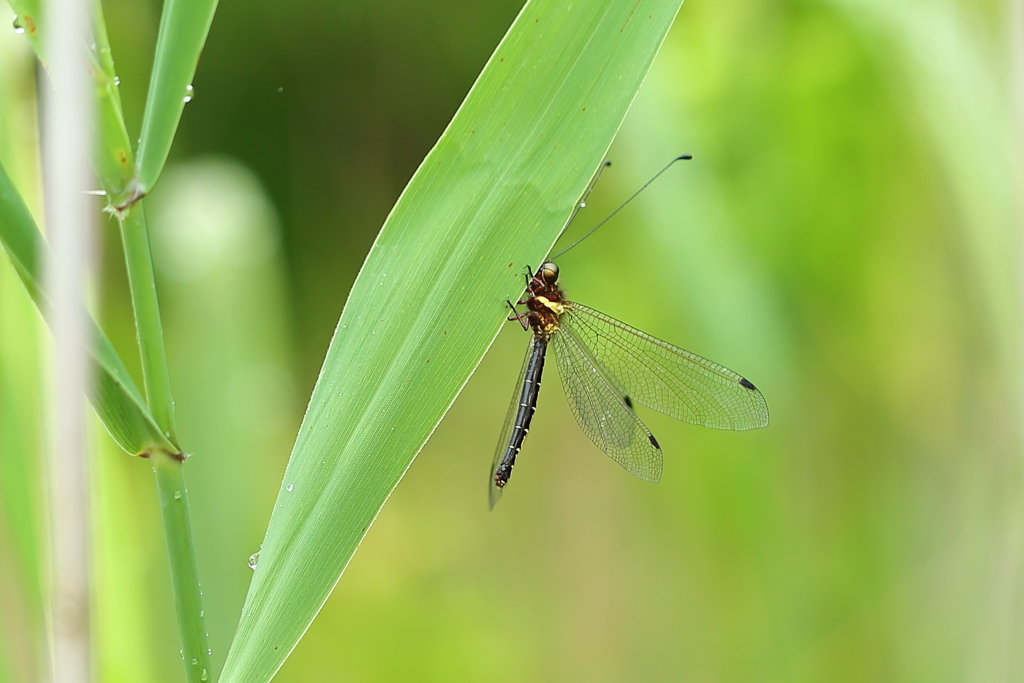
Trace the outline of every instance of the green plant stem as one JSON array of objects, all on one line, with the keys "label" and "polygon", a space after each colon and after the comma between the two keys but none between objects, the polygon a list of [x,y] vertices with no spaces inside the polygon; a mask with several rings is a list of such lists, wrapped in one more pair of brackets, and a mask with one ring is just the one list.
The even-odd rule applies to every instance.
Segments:
[{"label": "green plant stem", "polygon": [[137,332],[147,403],[157,424],[170,441],[177,445],[176,428],[168,368],[157,296],[148,230],[142,201],[138,201],[120,219],[121,232]]},{"label": "green plant stem", "polygon": [[184,462],[177,457],[159,449],[151,453],[157,486],[168,554],[184,664],[188,683],[210,683],[213,679],[202,600],[183,469]]}]

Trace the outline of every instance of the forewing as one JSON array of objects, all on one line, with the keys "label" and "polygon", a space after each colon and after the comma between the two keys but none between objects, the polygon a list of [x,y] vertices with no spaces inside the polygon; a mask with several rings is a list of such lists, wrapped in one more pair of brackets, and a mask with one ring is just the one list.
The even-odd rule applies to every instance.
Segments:
[{"label": "forewing", "polygon": [[527,346],[527,350],[518,379],[515,386],[514,392],[495,452],[490,470],[489,485],[489,505],[492,510],[496,503],[501,497],[503,489],[495,486],[495,475],[498,467],[501,463],[509,445],[521,396],[522,389],[532,350],[532,342]]},{"label": "forewing", "polygon": [[639,403],[686,422],[718,429],[744,430],[767,426],[769,419],[768,407],[760,391],[740,375],[718,364],[658,339],[599,312],[572,301],[560,321],[561,327],[576,336],[588,351],[589,359],[616,389]]},{"label": "forewing", "polygon": [[647,481],[656,482],[660,480],[663,467],[662,452],[652,434],[629,407],[619,389],[610,383],[588,358],[579,341],[568,331],[563,329],[553,336],[554,352],[564,390],[571,409],[582,430],[601,450],[632,474]]}]

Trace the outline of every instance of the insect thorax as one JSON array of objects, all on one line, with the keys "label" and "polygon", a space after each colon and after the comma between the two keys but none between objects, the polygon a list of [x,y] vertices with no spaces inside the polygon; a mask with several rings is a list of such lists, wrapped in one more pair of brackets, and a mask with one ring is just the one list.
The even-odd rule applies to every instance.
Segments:
[{"label": "insect thorax", "polygon": [[548,340],[559,328],[559,318],[566,311],[566,306],[558,290],[549,291],[544,294],[538,294],[529,298],[528,305],[530,309],[529,322],[535,334]]}]

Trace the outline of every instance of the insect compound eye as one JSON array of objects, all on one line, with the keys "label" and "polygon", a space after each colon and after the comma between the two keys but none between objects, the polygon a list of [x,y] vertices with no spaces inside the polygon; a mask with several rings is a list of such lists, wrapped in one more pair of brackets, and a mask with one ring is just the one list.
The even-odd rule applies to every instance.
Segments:
[{"label": "insect compound eye", "polygon": [[540,275],[545,282],[549,284],[553,284],[557,281],[559,273],[558,267],[553,263],[549,262],[542,265],[540,271]]}]

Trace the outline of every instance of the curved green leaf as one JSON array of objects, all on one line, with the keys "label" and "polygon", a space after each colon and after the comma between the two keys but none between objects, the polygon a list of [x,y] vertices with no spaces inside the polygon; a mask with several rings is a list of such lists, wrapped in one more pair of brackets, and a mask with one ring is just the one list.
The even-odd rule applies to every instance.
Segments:
[{"label": "curved green leaf", "polygon": [[[98,327],[94,327],[93,361],[96,365],[96,384],[90,398],[101,419],[115,441],[127,452],[137,455],[158,447],[174,453],[179,451],[159,430],[138,389],[110,342]],[[42,256],[48,247],[26,206],[0,164],[0,242],[11,260],[27,291],[45,317],[48,312],[48,305],[39,283],[39,272]]]},{"label": "curved green leaf", "polygon": [[94,150],[93,165],[111,206],[120,206],[131,200],[135,192],[135,167],[131,145],[124,119],[118,84],[101,4],[95,0],[93,8],[93,43],[89,52],[92,80],[97,104],[95,125],[97,130],[97,143]]},{"label": "curved green leaf", "polygon": [[[93,167],[111,205],[120,206],[132,200],[136,192],[135,169],[130,142],[124,120],[116,75],[100,0],[92,0],[92,17],[93,41],[88,50],[93,88],[96,99],[96,130],[97,142],[93,159]],[[16,13],[14,23],[16,29],[24,33],[41,63],[46,66],[43,50],[43,36],[45,32],[38,0],[12,0],[11,4]]]},{"label": "curved green leaf", "polygon": [[217,0],[165,0],[163,8],[151,78],[143,120],[137,159],[139,192],[144,195],[151,190],[164,166],[184,107],[191,96],[191,84],[217,5]]},{"label": "curved green leaf", "polygon": [[293,449],[222,681],[258,683],[271,679],[322,606],[373,519],[491,344],[507,315],[505,300],[522,293],[524,264],[536,265],[548,252],[607,149],[678,10],[680,0],[590,0],[568,3],[558,0],[529,1],[497,49],[450,125],[417,171],[388,218],[357,279],[338,326]]}]

